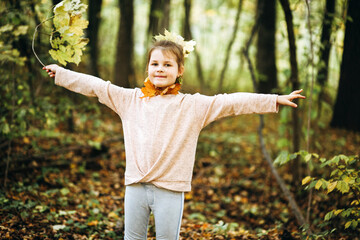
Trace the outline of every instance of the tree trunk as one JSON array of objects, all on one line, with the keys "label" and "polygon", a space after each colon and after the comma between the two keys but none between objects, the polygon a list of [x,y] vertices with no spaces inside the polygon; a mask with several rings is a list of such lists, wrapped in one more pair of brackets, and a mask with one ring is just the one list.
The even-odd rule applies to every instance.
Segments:
[{"label": "tree trunk", "polygon": [[131,87],[131,83],[133,83],[134,78],[133,55],[133,33],[132,35],[134,17],[133,10],[133,0],[119,0],[120,12],[120,22],[118,36],[117,48],[116,61],[114,69],[114,82],[118,85],[127,88]]},{"label": "tree trunk", "polygon": [[170,0],[152,0],[151,3],[150,7],[149,22],[148,34],[150,37],[164,32],[164,29],[168,29],[169,28],[170,10]]},{"label": "tree trunk", "polygon": [[320,60],[319,58],[320,65],[317,77],[317,82],[323,87],[325,84],[327,80],[328,76],[328,65],[331,46],[330,40],[332,23],[334,18],[335,8],[335,0],[326,0],[326,4],[325,11],[323,19],[323,25],[321,37],[321,47],[319,52]]},{"label": "tree trunk", "polygon": [[276,9],[276,0],[258,0],[258,4],[257,13],[259,16],[259,24],[257,46],[256,61],[256,65],[258,76],[258,88],[260,93],[270,93],[278,88],[277,79],[276,59],[275,54],[275,31]]},{"label": "tree trunk", "polygon": [[334,111],[331,123],[332,127],[348,129],[349,130],[360,132],[360,114],[359,95],[360,83],[359,79],[360,73],[360,44],[359,46],[360,38],[360,1],[356,0],[348,0],[348,14],[346,24],[344,43],[344,49],[342,59],[340,74],[340,78],[336,102],[334,107]]},{"label": "tree trunk", "polygon": [[[290,8],[289,1],[287,0],[280,0],[281,5],[284,12],[287,28],[289,46],[290,58],[291,72],[290,79],[293,90],[297,90],[299,87],[298,70],[296,52],[296,42],[294,33],[292,12]],[[292,109],[292,119],[293,141],[293,152],[298,152],[300,149],[300,136],[299,115],[296,109]],[[301,179],[301,167],[299,158],[296,158],[293,162],[292,169],[295,182],[299,182]]]},{"label": "tree trunk", "polygon": [[171,4],[170,0],[163,0],[163,17],[161,19],[159,28],[160,32],[164,33],[164,29],[169,29],[170,21],[170,4]]},{"label": "tree trunk", "polygon": [[[193,38],[190,25],[191,8],[192,4],[192,0],[184,0],[185,15],[184,24],[184,31],[183,29],[184,39],[187,40],[192,40]],[[196,61],[197,73],[201,91],[204,91],[205,87],[205,82],[203,74],[203,71],[201,63],[201,59],[195,45],[194,53],[196,58]]]},{"label": "tree trunk", "polygon": [[89,21],[89,25],[87,31],[89,39],[90,55],[90,66],[89,64],[90,69],[89,70],[90,74],[94,75],[99,77],[98,58],[99,58],[98,43],[98,32],[100,24],[101,18],[101,10],[102,0],[89,0],[88,17]]},{"label": "tree trunk", "polygon": [[331,46],[330,38],[331,38],[332,27],[335,11],[335,0],[326,0],[326,5],[323,20],[323,25],[321,37],[321,42],[319,54],[319,67],[317,77],[317,81],[321,87],[318,102],[318,113],[320,117],[322,107],[322,102],[325,98],[326,85],[328,78],[328,68]]},{"label": "tree trunk", "polygon": [[60,0],[52,0],[53,6],[53,7],[62,1]]},{"label": "tree trunk", "polygon": [[184,0],[185,17],[184,18],[183,37],[184,35],[185,40],[190,40],[192,39],[191,24],[190,26],[191,12],[192,0]]},{"label": "tree trunk", "polygon": [[158,26],[159,18],[156,13],[158,13],[160,12],[160,8],[161,0],[152,0],[150,6],[149,20],[148,33],[149,36],[153,36],[157,34],[158,34]]},{"label": "tree trunk", "polygon": [[239,0],[237,11],[235,19],[235,24],[233,30],[232,36],[228,45],[225,58],[223,67],[221,72],[219,81],[218,90],[220,93],[222,90],[223,84],[225,76],[226,68],[227,70],[228,63],[230,56],[232,46],[234,42],[235,41],[239,23],[240,15],[242,8],[243,0]]},{"label": "tree trunk", "polygon": [[[13,46],[14,48],[19,50],[21,56],[26,57],[25,64],[25,66],[30,74],[24,74],[24,80],[26,80],[29,87],[30,99],[30,105],[34,105],[36,103],[35,98],[35,90],[34,85],[33,83],[35,78],[33,73],[35,72],[35,66],[31,63],[34,61],[31,61],[34,56],[31,50],[31,43],[26,35],[20,35],[18,39],[18,40],[13,42]],[[13,8],[17,13],[20,17],[24,13],[24,9],[23,11],[21,1],[17,0],[18,1],[10,1],[10,9]],[[25,24],[23,25],[30,24],[24,19],[26,18],[19,18],[19,22],[18,24],[20,25]],[[39,21],[37,16],[35,12],[31,13],[34,17],[35,25],[39,24]],[[32,9],[36,9],[35,8],[32,2]]]}]

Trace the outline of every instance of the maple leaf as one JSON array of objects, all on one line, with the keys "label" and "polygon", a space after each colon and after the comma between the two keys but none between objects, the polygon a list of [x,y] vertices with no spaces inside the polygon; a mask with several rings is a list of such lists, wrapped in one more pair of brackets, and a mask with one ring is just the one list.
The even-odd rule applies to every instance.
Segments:
[{"label": "maple leaf", "polygon": [[80,48],[74,48],[74,53],[73,58],[72,58],[74,63],[78,65],[81,61],[82,51]]},{"label": "maple leaf", "polygon": [[56,37],[51,36],[51,41],[50,41],[52,48],[57,49],[59,48],[59,46],[64,44],[64,38]]},{"label": "maple leaf", "polygon": [[52,58],[57,61],[61,64],[66,65],[66,63],[67,55],[61,51],[60,50],[56,50],[53,49],[49,50],[49,52]]},{"label": "maple leaf", "polygon": [[142,98],[146,97],[150,97],[155,96],[156,92],[156,90],[155,86],[151,83],[149,79],[147,78],[144,83],[144,87],[140,90],[143,92],[144,96]]},{"label": "maple leaf", "polygon": [[181,84],[177,83],[173,85],[174,86],[170,88],[170,92],[168,93],[173,94],[178,94],[178,92],[181,88]]},{"label": "maple leaf", "polygon": [[77,15],[73,16],[75,17],[71,17],[70,26],[68,30],[70,32],[80,36],[84,34],[83,31],[83,29],[87,28],[88,24],[88,21],[84,19],[81,19],[81,14]]},{"label": "maple leaf", "polygon": [[157,96],[157,95],[174,94],[176,95],[181,88],[181,84],[175,83],[177,84],[172,84],[171,86],[158,88],[155,87],[147,77],[146,80],[144,82],[144,87],[140,90],[143,92],[144,96],[141,97],[141,98]]},{"label": "maple leaf", "polygon": [[55,10],[56,8],[54,10],[55,15],[54,18],[53,22],[55,27],[58,32],[63,33],[67,30],[70,23],[70,16],[67,12],[58,10]]},{"label": "maple leaf", "polygon": [[52,58],[60,63],[60,64],[65,65],[69,62],[72,62],[78,65],[81,61],[82,52],[89,40],[81,36],[84,34],[84,30],[88,25],[88,21],[82,18],[83,13],[86,11],[87,5],[82,4],[80,0],[66,0],[59,2],[55,7],[53,11],[55,15],[53,20],[54,24],[55,30],[51,36],[50,41],[52,48],[49,52]]},{"label": "maple leaf", "polygon": [[82,38],[80,39],[79,39],[78,43],[75,45],[79,48],[83,48],[88,44],[89,40],[88,38]]}]

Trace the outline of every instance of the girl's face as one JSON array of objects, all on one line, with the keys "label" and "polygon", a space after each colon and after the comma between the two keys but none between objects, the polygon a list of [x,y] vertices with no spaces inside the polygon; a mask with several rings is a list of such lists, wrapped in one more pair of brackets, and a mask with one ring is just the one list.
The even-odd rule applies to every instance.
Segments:
[{"label": "girl's face", "polygon": [[164,54],[161,49],[154,49],[151,54],[148,67],[148,76],[150,81],[157,87],[166,87],[171,85],[175,83],[177,77],[183,73],[183,67],[179,68],[174,54],[170,53]]}]

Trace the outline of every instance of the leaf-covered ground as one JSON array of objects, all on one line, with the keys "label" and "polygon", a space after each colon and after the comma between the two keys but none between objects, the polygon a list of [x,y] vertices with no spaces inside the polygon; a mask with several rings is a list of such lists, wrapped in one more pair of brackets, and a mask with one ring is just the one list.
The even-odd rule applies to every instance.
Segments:
[{"label": "leaf-covered ground", "polygon": [[[21,159],[22,163],[10,164],[10,171],[6,189],[0,191],[0,239],[123,239],[123,213],[125,156],[121,130],[121,124],[114,124],[114,116],[103,122],[97,133],[70,134],[58,129],[58,133],[51,137],[40,135],[16,140],[12,147],[13,159]],[[272,175],[259,147],[257,133],[258,117],[254,115],[224,119],[210,125],[201,134],[198,146],[191,193],[187,193],[181,230],[181,239],[306,239],[289,209],[286,200]],[[312,138],[312,149],[322,155],[345,154],[359,154],[360,135],[337,130],[319,129],[317,135]],[[278,116],[268,114],[264,131],[268,148],[275,158],[279,150],[280,134]],[[310,218],[318,224],[337,199],[315,194]],[[307,193],[302,186],[291,185],[291,189],[304,213],[307,206]],[[326,239],[353,239],[340,225],[338,230]],[[292,177],[289,166],[278,168],[282,177],[290,186]],[[150,218],[148,239],[155,239],[154,221]],[[88,121],[89,127],[94,123]]]}]

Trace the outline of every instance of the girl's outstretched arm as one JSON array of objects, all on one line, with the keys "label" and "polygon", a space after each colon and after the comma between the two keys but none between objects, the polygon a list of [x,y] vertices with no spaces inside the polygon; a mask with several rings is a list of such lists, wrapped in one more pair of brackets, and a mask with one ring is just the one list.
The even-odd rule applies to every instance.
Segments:
[{"label": "girl's outstretched arm", "polygon": [[296,108],[297,106],[298,105],[292,102],[293,100],[298,98],[305,99],[305,96],[304,96],[300,94],[303,90],[301,89],[302,90],[298,90],[294,91],[288,95],[282,95],[278,96],[277,100],[277,104],[279,105],[283,105],[290,106]]},{"label": "girl's outstretched arm", "polygon": [[100,103],[104,104],[113,110],[120,115],[124,108],[128,106],[127,102],[135,97],[133,97],[136,92],[134,89],[128,89],[122,88],[112,84],[110,81],[105,81],[100,78],[86,74],[81,73],[69,70],[59,66],[55,64],[51,64],[43,67],[43,71],[44,69],[52,79],[53,77],[55,85],[61,86],[71,91],[90,97],[97,97]]}]

